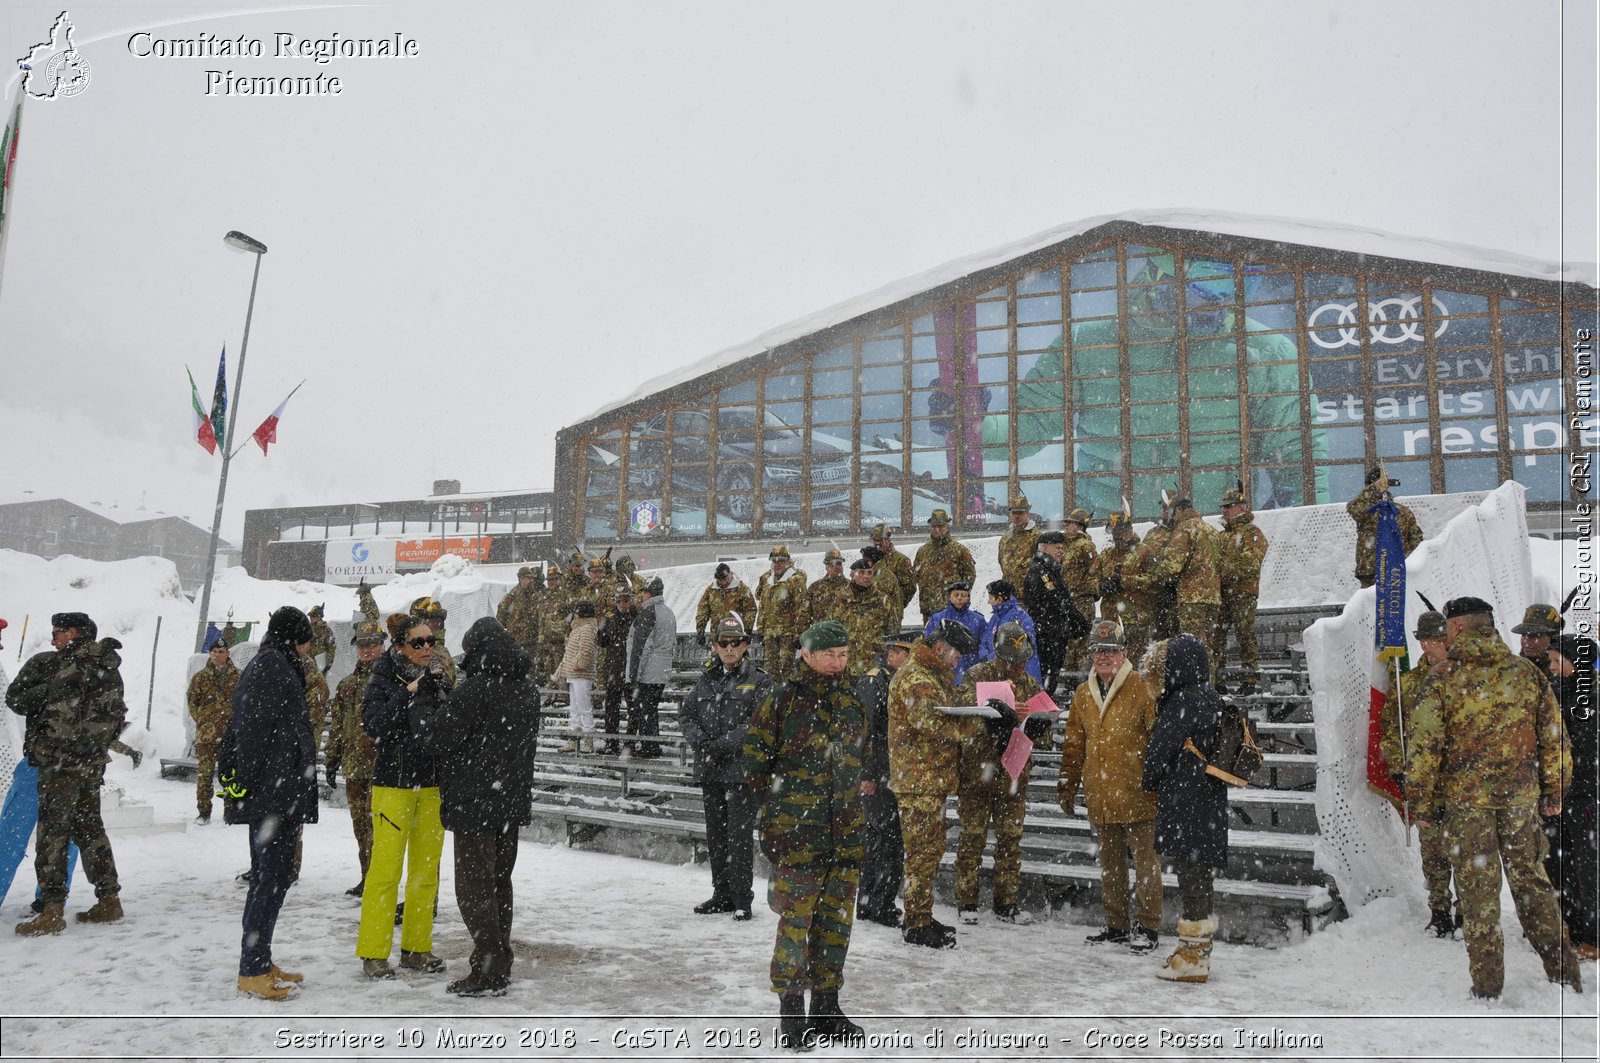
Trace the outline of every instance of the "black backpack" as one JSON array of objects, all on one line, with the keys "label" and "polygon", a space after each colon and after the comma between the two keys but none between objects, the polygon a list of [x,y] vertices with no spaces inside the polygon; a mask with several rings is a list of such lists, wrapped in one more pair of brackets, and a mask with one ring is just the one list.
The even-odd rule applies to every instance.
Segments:
[{"label": "black backpack", "polygon": [[1264,756],[1257,742],[1251,722],[1245,708],[1224,697],[1219,714],[1219,735],[1216,750],[1208,757],[1201,753],[1192,740],[1186,741],[1185,747],[1204,764],[1206,773],[1219,779],[1230,786],[1243,787],[1249,785],[1249,779],[1264,764]]}]

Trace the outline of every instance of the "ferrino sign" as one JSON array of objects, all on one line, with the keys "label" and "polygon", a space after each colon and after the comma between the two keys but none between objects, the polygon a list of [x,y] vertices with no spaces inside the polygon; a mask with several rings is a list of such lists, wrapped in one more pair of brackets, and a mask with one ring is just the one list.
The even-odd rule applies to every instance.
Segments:
[{"label": "ferrino sign", "polygon": [[336,584],[355,583],[361,580],[387,579],[395,576],[396,556],[396,541],[391,539],[371,539],[367,540],[330,540],[325,545],[325,580]]}]

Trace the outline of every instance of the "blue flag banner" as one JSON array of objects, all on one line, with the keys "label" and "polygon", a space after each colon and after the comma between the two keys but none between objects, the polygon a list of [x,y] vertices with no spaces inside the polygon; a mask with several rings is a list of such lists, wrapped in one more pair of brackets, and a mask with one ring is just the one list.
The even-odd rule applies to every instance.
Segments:
[{"label": "blue flag banner", "polygon": [[1407,651],[1405,624],[1406,574],[1404,549],[1398,522],[1398,511],[1393,501],[1385,496],[1371,510],[1377,514],[1375,583],[1376,607],[1375,644],[1380,656],[1384,658],[1403,657]]},{"label": "blue flag banner", "polygon": [[209,417],[215,438],[220,444],[226,440],[226,420],[227,398],[226,375],[226,350],[224,344],[219,359],[219,364],[214,389],[213,399]]}]

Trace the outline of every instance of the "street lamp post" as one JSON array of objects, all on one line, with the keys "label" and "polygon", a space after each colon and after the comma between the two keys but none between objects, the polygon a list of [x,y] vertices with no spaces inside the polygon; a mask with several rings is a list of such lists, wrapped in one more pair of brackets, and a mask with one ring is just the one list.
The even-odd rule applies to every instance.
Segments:
[{"label": "street lamp post", "polygon": [[255,262],[243,336],[237,365],[233,396],[233,409],[227,420],[222,461],[206,568],[199,609],[195,652],[203,651],[208,619],[209,606],[216,565],[216,554],[219,540],[229,466],[232,454],[232,442],[240,411],[240,397],[254,303],[262,256],[268,251],[266,245],[239,231],[229,231],[224,238],[225,245],[233,250],[255,255]]}]

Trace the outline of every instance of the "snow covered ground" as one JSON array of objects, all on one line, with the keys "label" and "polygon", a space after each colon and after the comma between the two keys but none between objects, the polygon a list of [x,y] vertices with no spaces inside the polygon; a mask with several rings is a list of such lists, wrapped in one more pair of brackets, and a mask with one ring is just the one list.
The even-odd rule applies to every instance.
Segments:
[{"label": "snow covered ground", "polygon": [[[449,976],[404,975],[394,982],[367,983],[354,953],[359,904],[342,893],[359,875],[345,810],[324,806],[321,822],[307,829],[304,872],[285,904],[274,949],[277,962],[307,978],[298,996],[278,1005],[242,997],[234,989],[244,891],[232,879],[248,863],[243,829],[192,825],[192,783],[161,780],[148,763],[136,773],[117,757],[108,780],[151,807],[167,831],[113,836],[128,918],[113,926],[79,926],[70,915],[93,902],[80,876],[68,904],[69,928],[60,937],[28,940],[0,933],[0,959],[7,973],[0,1055],[40,1059],[111,1058],[755,1058],[769,1053],[775,1009],[766,976],[776,918],[759,903],[751,924],[689,913],[709,892],[708,870],[524,843],[517,868],[514,984],[503,999],[462,1000],[444,992],[446,981],[465,972],[470,943],[456,909],[450,851],[446,855],[434,949],[452,965]],[[1506,902],[1507,984],[1497,1004],[1471,1001],[1463,947],[1423,936],[1426,911],[1384,900],[1294,946],[1275,951],[1218,944],[1209,985],[1169,985],[1152,977],[1160,959],[1088,947],[1068,911],[1027,929],[993,922],[962,930],[957,951],[936,953],[905,946],[894,931],[864,922],[855,928],[842,1001],[878,1041],[873,1049],[829,1048],[816,1055],[861,1058],[998,1058],[1596,1059],[1596,992],[1576,995],[1547,984]],[[0,923],[26,919],[32,875],[26,864],[0,910]],[[1000,1035],[1045,1036],[1047,1047],[997,1047]],[[1272,1047],[1274,1032],[1320,1039],[1320,1047]],[[471,1048],[447,1039],[499,1036],[505,1048]],[[1177,1037],[1212,1038],[1216,1047],[1178,1048]],[[353,1047],[355,1035],[381,1035],[383,1046]],[[1268,1039],[1239,1048],[1236,1027]],[[954,924],[954,913],[941,904],[937,917]]]}]

